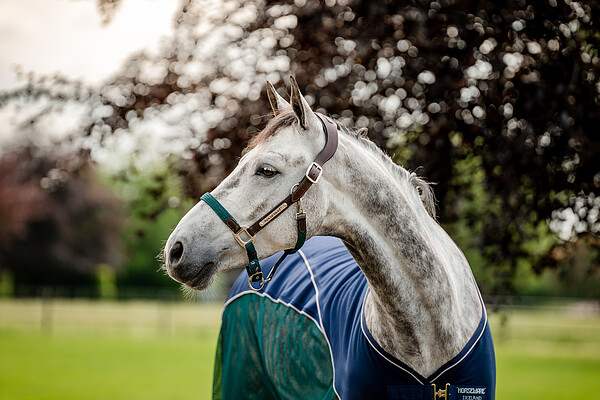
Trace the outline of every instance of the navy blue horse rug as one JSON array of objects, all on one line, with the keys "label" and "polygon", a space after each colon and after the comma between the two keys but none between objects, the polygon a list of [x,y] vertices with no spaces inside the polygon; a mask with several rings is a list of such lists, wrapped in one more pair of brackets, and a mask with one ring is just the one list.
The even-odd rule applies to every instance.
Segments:
[{"label": "navy blue horse rug", "polygon": [[[248,287],[248,278],[244,272],[235,283],[226,301],[216,357],[213,395],[215,399],[343,399],[435,400],[440,399],[477,400],[493,400],[495,396],[495,363],[492,339],[485,309],[480,323],[471,339],[459,354],[428,377],[422,376],[407,365],[388,354],[375,341],[367,329],[363,313],[363,305],[368,293],[367,281],[356,263],[340,240],[334,238],[314,237],[301,250],[287,258],[280,266],[273,280],[257,293]],[[277,259],[277,255],[262,262],[264,271],[269,271]]]}]

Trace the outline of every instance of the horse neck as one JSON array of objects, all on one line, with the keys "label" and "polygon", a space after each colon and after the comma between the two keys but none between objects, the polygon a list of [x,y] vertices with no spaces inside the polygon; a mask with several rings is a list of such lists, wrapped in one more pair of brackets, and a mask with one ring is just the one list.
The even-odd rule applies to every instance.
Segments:
[{"label": "horse neck", "polygon": [[467,262],[462,253],[446,233],[428,214],[408,172],[395,164],[371,144],[362,139],[341,135],[339,150],[329,167],[335,176],[329,179],[327,191],[329,198],[328,215],[319,234],[338,236],[342,239],[366,276],[370,290],[364,309],[367,326],[376,341],[390,354],[409,365],[426,377],[453,357],[465,346],[477,327],[482,311],[477,291]]}]

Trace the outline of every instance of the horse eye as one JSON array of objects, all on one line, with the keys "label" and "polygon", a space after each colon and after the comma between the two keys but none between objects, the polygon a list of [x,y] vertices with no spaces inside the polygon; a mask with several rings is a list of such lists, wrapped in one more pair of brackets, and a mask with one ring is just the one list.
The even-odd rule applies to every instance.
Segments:
[{"label": "horse eye", "polygon": [[263,165],[257,170],[256,174],[259,175],[270,178],[273,177],[279,173],[275,168],[269,165]]}]

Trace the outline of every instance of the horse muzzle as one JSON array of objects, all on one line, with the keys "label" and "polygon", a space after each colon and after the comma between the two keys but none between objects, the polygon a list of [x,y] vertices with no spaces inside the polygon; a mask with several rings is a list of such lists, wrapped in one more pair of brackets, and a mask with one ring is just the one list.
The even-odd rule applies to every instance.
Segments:
[{"label": "horse muzzle", "polygon": [[192,288],[198,290],[206,289],[212,282],[217,271],[217,266],[215,262],[211,261],[203,263],[198,260],[198,258],[193,256],[192,247],[186,246],[182,240],[176,240],[173,244],[168,243],[165,249],[165,265],[167,273],[171,278]]}]

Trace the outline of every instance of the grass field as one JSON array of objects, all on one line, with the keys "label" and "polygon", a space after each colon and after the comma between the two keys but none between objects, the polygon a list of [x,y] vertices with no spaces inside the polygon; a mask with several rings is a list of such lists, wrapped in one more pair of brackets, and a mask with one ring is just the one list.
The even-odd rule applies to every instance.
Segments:
[{"label": "grass field", "polygon": [[[188,303],[61,301],[43,304],[39,301],[6,301],[0,301],[0,400],[97,400],[210,399],[213,360],[220,317],[221,306]],[[573,312],[574,307],[550,307],[540,310],[513,310],[491,315],[491,323],[496,345],[498,373],[497,399],[600,400],[600,316]]]}]

